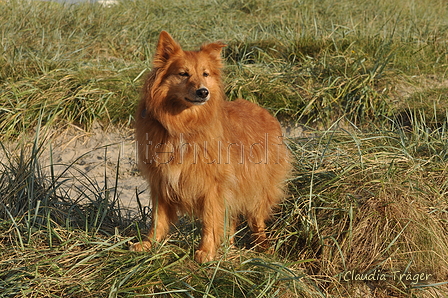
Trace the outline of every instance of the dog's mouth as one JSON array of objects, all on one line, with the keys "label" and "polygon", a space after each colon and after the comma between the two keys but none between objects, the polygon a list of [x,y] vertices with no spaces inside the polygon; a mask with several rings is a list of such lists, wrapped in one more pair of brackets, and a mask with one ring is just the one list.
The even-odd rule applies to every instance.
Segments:
[{"label": "dog's mouth", "polygon": [[208,89],[204,87],[201,87],[195,91],[194,97],[194,101],[189,98],[185,97],[185,99],[186,101],[191,103],[194,105],[202,105],[209,100],[210,96],[210,93]]},{"label": "dog's mouth", "polygon": [[198,98],[194,100],[188,99],[190,98],[185,97],[184,99],[188,102],[193,104],[194,105],[201,105],[205,104],[208,100],[208,98],[206,99]]}]

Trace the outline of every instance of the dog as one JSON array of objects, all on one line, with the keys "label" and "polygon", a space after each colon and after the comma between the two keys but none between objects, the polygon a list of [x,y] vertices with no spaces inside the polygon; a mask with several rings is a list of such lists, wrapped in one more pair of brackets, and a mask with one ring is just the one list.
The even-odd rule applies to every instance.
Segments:
[{"label": "dog", "polygon": [[231,102],[226,99],[221,76],[222,63],[221,52],[226,45],[220,42],[204,44],[196,51],[184,51],[168,32],[161,31],[153,62],[153,68],[146,80],[136,114],[136,138],[139,170],[149,183],[152,201],[153,223],[147,239],[131,245],[130,251],[149,251],[154,243],[160,243],[168,233],[171,225],[176,222],[179,214],[192,214],[202,222],[201,242],[195,253],[195,260],[200,263],[212,261],[224,237],[229,237],[232,244],[239,216],[244,215],[253,234],[253,245],[260,251],[267,249],[269,245],[265,230],[267,221],[273,209],[283,198],[287,179],[291,169],[290,154],[284,143],[280,123],[265,109],[241,98]]}]

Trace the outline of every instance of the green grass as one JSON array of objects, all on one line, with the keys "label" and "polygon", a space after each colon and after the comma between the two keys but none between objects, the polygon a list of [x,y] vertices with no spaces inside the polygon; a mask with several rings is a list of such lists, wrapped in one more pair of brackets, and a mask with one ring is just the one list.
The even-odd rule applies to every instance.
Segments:
[{"label": "green grass", "polygon": [[110,7],[84,4],[63,6],[57,3],[37,2],[30,4],[13,1],[1,3],[2,53],[0,60],[0,101],[3,107],[0,128],[8,136],[24,129],[35,126],[38,112],[44,105],[46,122],[74,122],[88,128],[95,119],[114,124],[130,124],[139,92],[141,74],[148,68],[159,32],[163,29],[167,30],[190,50],[205,41],[222,40],[229,44],[224,53],[228,66],[226,70],[227,93],[231,99],[241,96],[257,102],[295,120],[310,124],[317,123],[326,127],[341,116],[345,116],[358,125],[363,125],[373,120],[382,121],[407,107],[406,99],[400,95],[413,87],[420,88],[429,93],[438,81],[446,88],[447,44],[447,14],[445,4],[441,1],[409,3],[405,0],[392,2],[358,3],[323,1],[304,1],[297,3],[290,1],[222,1],[203,3],[199,1],[160,3],[156,1],[125,1]]},{"label": "green grass", "polygon": [[[87,4],[65,5],[50,2],[0,1],[0,125],[2,146],[0,164],[0,297],[134,297],[157,296],[192,297],[440,297],[448,295],[448,166],[448,80],[448,10],[444,1],[278,1],[260,0],[176,1],[122,1],[111,7]],[[122,181],[117,177],[107,177],[115,183],[104,186],[81,172],[86,188],[75,198],[67,191],[73,182],[54,172],[53,165],[41,166],[41,152],[48,144],[45,131],[76,125],[89,130],[95,122],[117,126],[131,126],[144,74],[150,67],[155,44],[160,30],[168,30],[186,49],[193,49],[203,42],[221,40],[228,44],[224,51],[226,91],[230,99],[242,97],[261,104],[286,123],[302,125],[305,129],[304,137],[292,139],[289,145],[296,160],[288,198],[283,202],[269,224],[274,254],[260,254],[246,248],[247,229],[242,229],[237,238],[237,249],[223,245],[218,260],[204,265],[195,264],[192,257],[199,241],[197,224],[185,218],[165,244],[146,254],[128,252],[126,242],[139,238],[149,216],[143,208],[135,218],[129,218],[121,207],[115,189]],[[369,273],[374,271],[387,274],[385,281],[345,281],[346,272]],[[431,278],[420,283],[394,279],[393,272],[431,274]]]}]

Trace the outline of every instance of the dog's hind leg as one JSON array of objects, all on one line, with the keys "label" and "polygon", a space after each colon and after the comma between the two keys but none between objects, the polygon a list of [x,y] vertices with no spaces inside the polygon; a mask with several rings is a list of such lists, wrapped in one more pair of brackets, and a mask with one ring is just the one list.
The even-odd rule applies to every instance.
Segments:
[{"label": "dog's hind leg", "polygon": [[230,245],[234,245],[235,243],[236,230],[238,223],[238,218],[239,217],[235,216],[230,219],[228,231],[229,243]]},{"label": "dog's hind leg", "polygon": [[257,217],[255,218],[249,218],[248,221],[250,228],[252,231],[252,235],[253,239],[252,242],[256,251],[264,251],[268,248],[269,244],[266,236],[265,229],[266,225],[265,224],[264,219],[260,218],[261,217]]},{"label": "dog's hind leg", "polygon": [[268,250],[270,245],[265,232],[266,225],[265,222],[269,216],[266,208],[260,208],[253,214],[248,214],[247,217],[248,224],[252,232],[252,242],[256,251],[262,252]]}]

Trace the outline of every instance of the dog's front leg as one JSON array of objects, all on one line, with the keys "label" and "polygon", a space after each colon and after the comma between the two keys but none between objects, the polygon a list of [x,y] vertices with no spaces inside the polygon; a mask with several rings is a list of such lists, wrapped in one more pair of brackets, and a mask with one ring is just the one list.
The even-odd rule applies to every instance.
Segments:
[{"label": "dog's front leg", "polygon": [[167,203],[166,200],[154,198],[153,201],[153,215],[152,226],[148,236],[148,239],[141,242],[133,244],[130,248],[131,251],[146,251],[151,249],[153,242],[158,243],[162,241],[165,238],[169,231],[170,225],[176,220],[177,216],[176,212],[176,208]]},{"label": "dog's front leg", "polygon": [[195,259],[198,263],[202,263],[211,261],[214,259],[217,249],[221,242],[224,232],[224,226],[225,220],[224,215],[225,213],[222,206],[223,204],[217,200],[219,200],[219,196],[211,196],[205,198],[203,207],[202,216],[202,238],[198,249],[195,253]]}]

